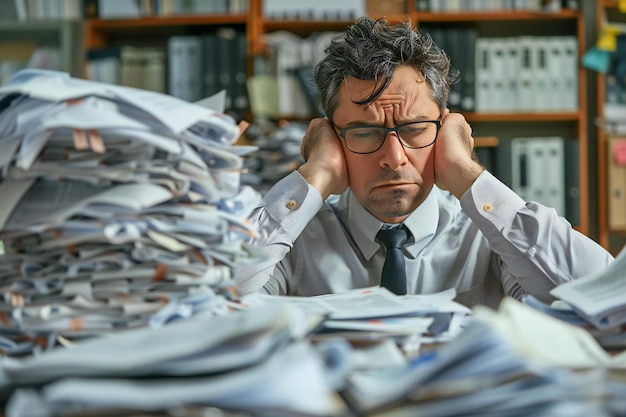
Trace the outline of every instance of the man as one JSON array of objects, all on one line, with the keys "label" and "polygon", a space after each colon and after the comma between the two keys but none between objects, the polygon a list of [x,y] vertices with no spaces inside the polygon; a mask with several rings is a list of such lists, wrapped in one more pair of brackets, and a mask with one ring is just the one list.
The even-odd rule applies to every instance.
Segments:
[{"label": "man", "polygon": [[461,114],[450,113],[445,105],[453,78],[448,57],[426,35],[413,30],[408,23],[389,25],[386,21],[361,18],[330,46],[324,59],[317,65],[315,75],[326,117],[312,120],[303,140],[302,153],[306,162],[272,188],[252,218],[259,226],[261,237],[257,242],[269,255],[266,263],[240,269],[237,279],[244,292],[261,290],[275,294],[309,296],[379,285],[387,251],[378,235],[379,229],[400,226],[409,240],[402,244],[402,272],[386,273],[395,292],[414,294],[436,292],[455,287],[458,301],[470,306],[482,303],[495,308],[505,294],[518,298],[528,293],[549,302],[549,291],[558,284],[605,268],[614,258],[593,241],[578,232],[552,209],[533,202],[525,202],[474,160],[472,129]]}]

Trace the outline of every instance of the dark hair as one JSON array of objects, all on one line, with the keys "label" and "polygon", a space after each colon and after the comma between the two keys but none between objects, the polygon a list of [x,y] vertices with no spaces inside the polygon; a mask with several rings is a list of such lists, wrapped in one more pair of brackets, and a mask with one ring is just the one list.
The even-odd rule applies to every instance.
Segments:
[{"label": "dark hair", "polygon": [[354,104],[366,104],[375,101],[389,85],[398,66],[405,64],[413,67],[423,75],[430,88],[432,96],[442,113],[446,106],[451,85],[458,79],[458,71],[450,69],[450,59],[433,41],[430,34],[413,29],[409,21],[392,25],[384,19],[374,19],[362,17],[349,27],[344,34],[332,40],[324,58],[315,67],[315,79],[320,97],[321,106],[328,118],[332,120],[334,112],[338,105],[338,96],[341,85],[347,77],[351,76],[361,80],[376,80],[376,86],[369,96]]}]

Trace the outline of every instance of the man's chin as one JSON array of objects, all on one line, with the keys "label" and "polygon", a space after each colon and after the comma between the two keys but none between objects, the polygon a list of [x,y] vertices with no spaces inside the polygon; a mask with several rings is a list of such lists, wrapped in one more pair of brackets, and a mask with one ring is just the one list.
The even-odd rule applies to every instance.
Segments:
[{"label": "man's chin", "polygon": [[405,201],[404,200],[394,201],[387,200],[385,201],[380,201],[376,204],[371,205],[370,207],[366,207],[374,216],[386,222],[395,223],[403,220],[410,215],[414,208]]}]

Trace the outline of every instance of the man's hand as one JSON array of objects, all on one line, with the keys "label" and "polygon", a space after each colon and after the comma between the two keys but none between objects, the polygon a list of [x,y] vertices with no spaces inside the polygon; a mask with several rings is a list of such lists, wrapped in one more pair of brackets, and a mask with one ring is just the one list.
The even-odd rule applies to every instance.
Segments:
[{"label": "man's hand", "polygon": [[474,140],[472,136],[472,129],[463,116],[458,113],[451,113],[446,110],[435,146],[434,154],[435,180],[438,187],[448,190],[459,199],[471,186],[484,169],[476,160],[474,154]]},{"label": "man's hand", "polygon": [[301,147],[301,152],[305,162],[297,169],[307,182],[316,188],[324,200],[331,194],[340,194],[345,191],[349,184],[347,167],[343,149],[339,137],[328,119],[322,118],[316,118],[311,121],[305,134]]}]

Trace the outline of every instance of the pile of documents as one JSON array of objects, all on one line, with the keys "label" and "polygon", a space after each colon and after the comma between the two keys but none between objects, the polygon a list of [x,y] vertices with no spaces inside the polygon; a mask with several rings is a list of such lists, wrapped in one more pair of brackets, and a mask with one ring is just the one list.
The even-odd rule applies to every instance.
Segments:
[{"label": "pile of documents", "polygon": [[548,305],[531,296],[525,296],[524,302],[538,310],[569,323],[583,328],[593,335],[601,346],[608,350],[620,351],[626,349],[626,301],[624,297],[626,290],[626,250],[622,250],[611,264],[603,271],[562,284],[553,289],[551,293],[557,300]]},{"label": "pile of documents", "polygon": [[256,187],[263,195],[278,181],[299,167],[305,161],[301,155],[301,147],[307,126],[297,122],[285,122],[277,126],[273,126],[260,120],[251,124],[246,133],[248,137],[257,149],[243,156],[246,169],[241,178],[242,183]]},{"label": "pile of documents", "polygon": [[226,311],[229,298],[237,298],[237,288],[232,278],[239,263],[253,262],[261,255],[244,243],[257,234],[245,220],[261,198],[259,193],[240,183],[242,156],[250,148],[233,146],[242,132],[232,118],[199,103],[192,104],[163,94],[71,78],[68,74],[42,70],[22,70],[0,92],[0,235],[6,252],[0,258],[0,289],[1,293],[0,349],[5,356],[27,355],[92,336],[147,326],[157,327],[208,309],[218,315]]},{"label": "pile of documents", "polygon": [[599,416],[624,415],[623,403],[624,385],[611,386],[606,376],[607,369],[623,372],[625,366],[624,357],[610,357],[595,345],[593,339],[581,329],[569,326],[512,299],[506,299],[496,313],[482,306],[475,308],[470,320],[455,340],[437,349],[420,355],[404,367],[389,368],[378,372],[356,373],[349,375],[343,395],[350,407],[358,411],[357,415],[384,416],[504,416]]},{"label": "pile of documents", "polygon": [[464,322],[472,310],[452,300],[456,294],[454,289],[432,294],[398,296],[383,287],[376,286],[337,293],[310,297],[278,296],[262,294],[248,294],[241,299],[248,306],[285,304],[299,307],[313,317],[321,315],[325,318],[315,329],[305,325],[300,333],[315,341],[320,341],[339,338],[358,345],[373,344],[391,340],[401,351],[402,356],[409,358],[418,353],[423,345],[439,344],[454,340],[463,328]]},{"label": "pile of documents", "polygon": [[217,316],[202,312],[188,319],[155,329],[145,328],[103,336],[87,340],[70,349],[59,349],[25,359],[4,358],[0,386],[5,389],[10,385],[20,387],[11,394],[6,409],[6,417],[59,416],[191,416],[230,415],[217,410],[237,410],[237,416],[255,415],[274,416],[318,416],[345,415],[345,406],[337,398],[328,380],[329,372],[321,354],[310,343],[292,337],[292,322],[299,312],[284,305],[268,305],[252,310]]}]

